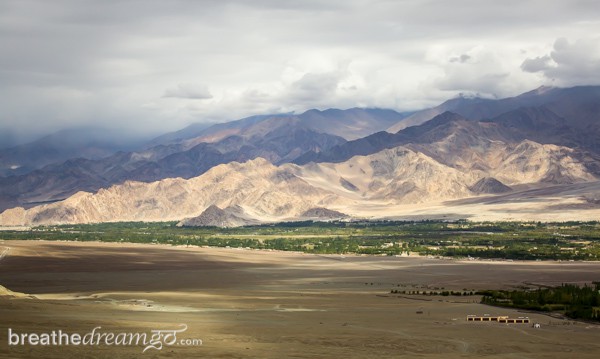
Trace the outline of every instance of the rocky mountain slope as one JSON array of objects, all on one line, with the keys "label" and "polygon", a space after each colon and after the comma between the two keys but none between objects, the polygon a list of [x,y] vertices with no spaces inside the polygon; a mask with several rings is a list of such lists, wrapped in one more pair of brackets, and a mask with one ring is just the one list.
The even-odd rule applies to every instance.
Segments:
[{"label": "rocky mountain slope", "polygon": [[[410,207],[444,206],[444,202],[491,195],[514,199],[515,193],[558,186],[564,194],[570,186],[596,182],[600,175],[600,87],[578,87],[569,89],[543,88],[512,98],[498,100],[470,98],[454,99],[428,111],[422,111],[402,121],[412,121],[446,109],[450,109],[419,125],[404,128],[394,134],[383,131],[349,141],[321,131],[332,131],[350,138],[352,133],[370,130],[403,116],[393,111],[353,109],[347,110],[308,111],[300,115],[257,116],[207,128],[192,128],[157,139],[152,147],[136,152],[122,152],[101,160],[73,159],[20,176],[0,178],[0,209],[17,207],[0,214],[0,224],[70,223],[132,220],[180,220],[185,223],[238,225],[247,221],[274,221],[300,218],[311,209],[318,208],[323,215],[335,211],[353,216],[386,217]],[[576,208],[580,200],[599,197],[597,193],[587,192],[580,198],[570,197],[569,208]],[[585,200],[584,208],[597,206],[594,201]]]},{"label": "rocky mountain slope", "polygon": [[588,128],[578,129],[567,124],[565,119],[544,108],[523,108],[518,110],[509,112],[490,120],[480,121],[473,121],[451,112],[446,112],[421,125],[406,128],[394,134],[380,132],[364,138],[340,144],[320,153],[309,152],[293,161],[298,164],[304,164],[310,162],[343,162],[356,155],[368,155],[385,149],[403,145],[426,154],[447,165],[476,170],[478,166],[484,166],[494,157],[498,147],[511,147],[517,149],[518,145],[525,141],[562,147],[586,167],[589,173],[600,174],[600,155],[594,151],[596,144],[595,138],[600,138],[600,133],[596,134]]},{"label": "rocky mountain slope", "polygon": [[199,175],[219,164],[235,161],[241,162],[259,157],[265,158],[274,163],[287,162],[308,151],[319,152],[346,141],[339,137],[316,132],[310,129],[297,119],[285,119],[273,118],[248,127],[236,135],[230,135],[214,142],[189,143],[196,140],[187,140],[181,143],[156,146],[141,152],[120,152],[112,156],[98,160],[90,160],[81,158],[69,160],[62,163],[50,165],[24,175],[0,178],[0,210],[16,206],[29,206],[44,202],[62,200],[79,191],[93,192],[129,180],[143,181],[148,182],[166,178],[191,178]]},{"label": "rocky mountain slope", "polygon": [[473,193],[480,194],[495,194],[504,193],[512,191],[511,187],[505,185],[501,182],[492,177],[484,177],[476,182],[476,183],[469,188]]},{"label": "rocky mountain slope", "polygon": [[416,112],[388,128],[387,132],[394,133],[408,127],[422,124],[443,113],[449,111],[460,115],[468,120],[479,120],[495,118],[505,113],[527,107],[544,107],[561,117],[568,119],[570,124],[578,128],[584,128],[590,125],[597,124],[600,110],[600,86],[580,86],[569,88],[560,88],[543,86],[539,88],[514,97],[499,99],[489,99],[474,97],[460,97],[449,100],[435,107]]},{"label": "rocky mountain slope", "polygon": [[288,122],[301,123],[307,128],[317,132],[341,137],[347,140],[352,140],[381,131],[409,116],[411,112],[401,113],[392,110],[382,109],[352,108],[347,110],[329,109],[323,111],[313,109],[297,115],[289,114],[256,115],[239,120],[207,126],[200,124],[193,124],[181,130],[163,135],[150,142],[151,146],[166,145],[184,142],[189,139],[188,145],[203,142],[216,142],[226,137],[246,133],[261,122],[268,123],[274,121],[284,123]]},{"label": "rocky mountain slope", "polygon": [[[216,165],[233,161],[241,162],[259,157],[264,158],[276,164],[289,162],[307,152],[318,153],[346,141],[335,134],[340,134],[348,138],[354,138],[381,130],[407,116],[391,110],[353,108],[348,110],[311,110],[299,115],[261,115],[207,127],[201,124],[192,125],[183,130],[161,136],[150,142],[143,150],[132,152],[120,152],[107,157],[101,156],[113,153],[96,150],[90,145],[84,150],[78,147],[73,151],[54,156],[43,146],[32,145],[31,150],[25,151],[22,157],[30,159],[31,166],[21,167],[22,171],[10,170],[13,162],[25,163],[23,159],[17,161],[15,153],[0,152],[0,165],[5,162],[9,176],[0,178],[0,210],[18,206],[30,207],[37,204],[61,200],[79,191],[93,192],[129,180],[150,182],[161,179],[178,177],[189,178],[199,175]],[[86,152],[95,152],[97,156],[86,156]],[[37,156],[35,151],[42,152],[43,156]]]},{"label": "rocky mountain slope", "polygon": [[222,209],[215,205],[211,205],[198,216],[191,218],[187,218],[178,223],[178,226],[191,227],[207,226],[220,227],[237,227],[246,225],[259,224],[259,221],[247,215],[242,207],[236,205],[227,207]]},{"label": "rocky mountain slope", "polygon": [[304,212],[299,217],[303,219],[316,220],[338,220],[348,218],[348,215],[341,212],[325,208],[320,207],[316,207],[308,210]]},{"label": "rocky mountain slope", "polygon": [[[425,154],[403,146],[384,150],[368,156],[356,156],[343,163],[312,163],[302,166],[287,164],[276,166],[261,158],[241,163],[234,162],[215,166],[202,175],[189,179],[176,178],[147,183],[129,181],[123,184],[100,190],[96,194],[80,192],[61,202],[33,207],[27,210],[20,208],[11,209],[0,214],[0,225],[13,225],[123,221],[163,221],[197,217],[197,223],[236,225],[245,217],[263,222],[300,218],[309,210],[317,207],[329,209],[360,217],[368,207],[380,208],[370,213],[376,217],[390,216],[389,206],[434,203],[475,196],[499,185],[495,181],[516,185],[544,186],[550,183],[556,184],[575,183],[597,180],[577,159],[571,156],[573,150],[552,145],[542,145],[527,140],[517,145],[497,144],[493,152],[493,161],[484,159],[488,163],[474,171],[471,167],[449,166]],[[218,210],[211,205],[220,208],[235,208],[237,212]],[[467,163],[469,159],[456,157],[455,162]],[[491,181],[487,177],[498,178]]]},{"label": "rocky mountain slope", "polygon": [[383,131],[393,124],[401,122],[408,116],[412,114],[411,112],[399,113],[395,111],[386,109],[353,108],[346,110],[330,109],[322,111],[316,110],[310,110],[297,116],[308,126],[320,132],[327,133],[339,136],[347,140],[352,140],[367,136],[376,132]]},{"label": "rocky mountain slope", "polygon": [[19,217],[27,223],[71,223],[139,220],[144,221],[180,220],[201,215],[209,206],[214,205],[223,208],[237,205],[243,208],[249,216],[263,219],[293,217],[317,205],[325,206],[339,201],[335,195],[314,187],[284,168],[279,168],[261,157],[241,164],[236,162],[215,166],[201,176],[186,180],[181,178],[167,179],[150,183],[128,181],[123,184],[100,190],[95,194],[80,192],[61,202],[34,207],[28,210],[12,209],[2,213],[0,223],[5,224],[17,221]]}]

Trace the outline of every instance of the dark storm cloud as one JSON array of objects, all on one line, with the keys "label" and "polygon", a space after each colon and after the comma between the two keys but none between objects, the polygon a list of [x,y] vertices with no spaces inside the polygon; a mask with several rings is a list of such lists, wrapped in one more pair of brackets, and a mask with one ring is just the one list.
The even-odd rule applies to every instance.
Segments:
[{"label": "dark storm cloud", "polygon": [[521,1],[485,2],[469,0],[451,1],[375,1],[359,0],[337,1],[201,1],[181,0],[69,1],[17,0],[0,2],[0,128],[15,133],[47,132],[69,126],[92,124],[123,127],[132,131],[157,132],[180,128],[193,121],[223,121],[257,113],[300,111],[310,108],[369,106],[389,107],[401,110],[433,105],[460,92],[475,92],[497,96],[513,95],[553,80],[562,84],[579,84],[596,78],[600,10],[594,1]]},{"label": "dark storm cloud", "polygon": [[529,58],[524,61],[521,66],[522,70],[527,72],[531,72],[531,73],[543,71],[547,69],[551,66],[552,58],[548,55],[533,58]]}]

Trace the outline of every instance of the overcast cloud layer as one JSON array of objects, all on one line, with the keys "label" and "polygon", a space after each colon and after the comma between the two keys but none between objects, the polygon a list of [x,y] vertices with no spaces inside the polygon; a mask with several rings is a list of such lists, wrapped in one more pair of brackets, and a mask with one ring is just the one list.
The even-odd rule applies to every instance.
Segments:
[{"label": "overcast cloud layer", "polygon": [[311,108],[383,107],[399,110],[411,110],[435,105],[462,92],[501,97],[513,95],[544,85],[567,86],[600,83],[600,7],[596,1],[509,0],[501,1],[427,1],[421,0],[391,1],[285,1],[271,0],[239,1],[54,1],[0,0],[0,127],[4,134],[39,134],[73,126],[96,124],[117,127],[145,133],[175,130],[193,122],[214,122],[235,119],[254,114],[301,111]]}]

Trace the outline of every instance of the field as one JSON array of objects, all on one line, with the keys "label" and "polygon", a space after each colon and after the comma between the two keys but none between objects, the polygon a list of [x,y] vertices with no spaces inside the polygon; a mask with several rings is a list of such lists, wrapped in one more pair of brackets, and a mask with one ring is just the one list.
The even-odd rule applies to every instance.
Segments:
[{"label": "field", "polygon": [[[435,288],[450,290],[512,289],[533,285],[559,285],[563,283],[588,283],[598,280],[600,262],[450,260],[421,257],[372,256],[306,253],[225,248],[208,248],[150,244],[5,240],[0,245],[0,285],[8,288],[0,298],[0,358],[82,358],[187,357],[210,358],[396,358],[400,357],[451,358],[474,357],[503,358],[595,358],[600,350],[600,327],[593,324],[480,304],[478,296],[429,296],[391,294],[392,289],[419,290]],[[42,333],[54,330],[84,334],[99,326],[110,332],[149,332],[154,329],[174,329],[185,323],[188,328],[180,337],[202,339],[201,346],[168,346],[159,351],[151,349],[142,354],[143,346],[7,346],[8,328],[19,333]],[[468,314],[526,316],[542,326],[538,330],[527,324],[467,323]]]}]

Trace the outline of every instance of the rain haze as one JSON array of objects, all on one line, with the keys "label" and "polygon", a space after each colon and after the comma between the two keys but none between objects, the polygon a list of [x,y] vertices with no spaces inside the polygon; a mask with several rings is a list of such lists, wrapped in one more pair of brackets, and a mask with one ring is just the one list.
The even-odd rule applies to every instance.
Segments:
[{"label": "rain haze", "polygon": [[381,107],[404,111],[432,106],[461,93],[492,97],[512,96],[543,85],[562,86],[600,84],[600,8],[595,1],[353,1],[14,1],[0,0],[0,141],[22,141],[65,128],[94,125],[148,136],[176,130],[195,122],[216,123],[256,114],[298,112],[313,108]]}]

